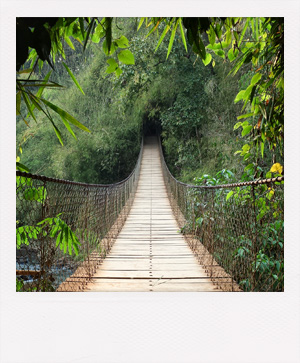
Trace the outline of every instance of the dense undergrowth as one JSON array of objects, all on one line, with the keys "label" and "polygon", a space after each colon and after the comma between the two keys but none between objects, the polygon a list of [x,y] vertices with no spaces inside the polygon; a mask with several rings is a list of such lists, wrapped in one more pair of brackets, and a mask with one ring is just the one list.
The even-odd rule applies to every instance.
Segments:
[{"label": "dense undergrowth", "polygon": [[[58,59],[55,66],[54,80],[68,88],[60,91],[48,89],[44,91],[46,97],[72,114],[92,132],[76,131],[76,140],[65,130],[61,130],[64,142],[62,147],[54,135],[52,125],[41,115],[36,122],[31,120],[28,128],[20,118],[17,124],[17,149],[22,163],[35,173],[78,181],[94,183],[112,183],[126,177],[134,166],[138,152],[143,127],[149,122],[161,127],[164,147],[168,164],[176,177],[184,181],[192,182],[194,178],[206,174],[213,175],[221,169],[231,169],[237,176],[241,174],[242,166],[234,152],[242,143],[238,138],[238,132],[232,130],[241,107],[233,102],[239,88],[239,74],[234,77],[227,76],[231,65],[220,60],[214,67],[210,66],[206,67],[192,54],[186,55],[179,38],[175,40],[172,53],[166,62],[165,57],[167,45],[161,47],[153,54],[157,39],[149,37],[145,40],[145,32],[135,33],[134,23],[124,19],[118,23],[123,26],[122,31],[130,40],[130,48],[135,56],[135,66],[123,66],[123,72],[118,79],[113,75],[106,74],[106,56],[97,45],[92,44],[83,55],[80,47],[69,56],[69,65],[85,93],[84,95],[71,83],[62,64],[62,59]],[[23,149],[20,155],[19,146]],[[43,72],[47,74],[47,67]]]},{"label": "dense undergrowth", "polygon": [[[277,95],[279,100],[283,93],[283,78],[271,97],[267,91],[272,85],[273,70],[268,70],[262,75],[248,61],[232,75],[233,65],[228,59],[220,58],[205,66],[189,45],[186,52],[179,35],[174,36],[171,52],[167,60],[168,45],[173,33],[169,33],[154,53],[158,39],[154,36],[145,37],[149,29],[142,28],[137,32],[136,19],[117,19],[118,26],[113,28],[113,39],[124,35],[129,41],[129,48],[134,56],[134,64],[122,65],[122,72],[117,76],[107,73],[108,65],[115,64],[102,50],[104,42],[89,45],[84,54],[80,45],[73,51],[66,51],[69,66],[83,90],[84,94],[71,82],[61,56],[56,61],[52,79],[66,88],[62,90],[44,89],[44,97],[73,115],[92,132],[76,130],[75,135],[68,127],[60,129],[63,146],[53,131],[53,124],[40,112],[36,121],[26,117],[27,111],[25,104],[21,105],[21,115],[17,117],[17,160],[21,161],[32,173],[87,183],[114,183],[127,177],[133,169],[137,159],[143,134],[156,129],[160,131],[166,161],[171,172],[178,180],[197,185],[216,185],[282,175],[283,153],[283,127],[280,123],[283,117],[283,104],[274,105]],[[238,264],[247,263],[247,274],[251,269],[251,278],[240,275],[239,282],[244,291],[268,289],[255,283],[259,276],[267,276],[267,284],[277,290],[283,290],[283,194],[279,184],[274,186],[266,184],[254,191],[250,188],[229,190],[217,192],[210,211],[204,198],[191,201],[195,205],[193,225],[194,232],[204,244],[206,231],[214,225],[214,236],[221,249],[211,252],[217,261],[234,275],[235,271],[230,264],[233,260],[239,272]],[[256,214],[250,224],[252,229],[247,237],[241,227],[234,237],[231,230],[217,231],[224,219],[217,225],[213,213],[224,210],[234,204],[253,210]],[[265,84],[261,84],[261,99],[255,99],[247,105],[249,97],[254,97],[257,84],[263,77]],[[40,74],[34,76],[43,79],[51,68],[45,66]],[[263,114],[271,110],[270,118],[259,116],[259,107]],[[229,209],[230,221],[236,218],[234,209]],[[161,33],[165,26],[158,24],[157,28]],[[203,38],[203,42],[208,45],[210,40]],[[272,124],[271,116],[277,113]],[[245,100],[244,108],[239,101]],[[256,242],[254,247],[253,236]]]}]

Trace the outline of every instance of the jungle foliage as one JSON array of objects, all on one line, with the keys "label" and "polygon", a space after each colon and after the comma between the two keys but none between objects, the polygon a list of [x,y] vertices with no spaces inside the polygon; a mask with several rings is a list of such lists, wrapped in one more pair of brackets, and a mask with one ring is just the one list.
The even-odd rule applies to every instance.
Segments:
[{"label": "jungle foliage", "polygon": [[[61,120],[67,131],[76,139],[71,125],[87,132],[92,124],[94,136],[86,135],[77,143],[72,143],[73,148],[80,144],[80,149],[87,141],[87,149],[70,175],[72,179],[77,175],[90,181],[104,173],[109,173],[108,165],[117,166],[110,160],[106,160],[106,152],[100,152],[99,157],[104,160],[105,166],[93,161],[91,171],[83,172],[87,160],[93,160],[92,155],[100,138],[114,150],[114,144],[111,140],[119,139],[118,134],[112,135],[120,125],[121,135],[133,121],[133,128],[140,130],[142,123],[154,121],[161,124],[165,150],[172,170],[177,177],[187,180],[204,173],[214,173],[222,168],[233,169],[234,173],[241,174],[241,165],[232,152],[242,155],[244,166],[244,178],[256,178],[267,174],[272,164],[283,161],[283,18],[148,18],[134,19],[100,18],[17,18],[17,70],[17,114],[28,124],[28,116],[37,121],[35,111],[44,115],[38,119],[49,120],[61,144],[66,135],[57,125]],[[58,81],[69,84],[65,76],[61,77],[63,70],[75,84],[78,91],[87,96],[71,96],[77,89],[72,88],[61,97],[44,97],[53,89],[62,88]],[[113,132],[102,127],[101,120],[107,120],[107,113],[113,121],[115,115],[120,120],[111,122]],[[68,148],[63,159],[76,165],[76,154]],[[119,177],[123,177],[128,171],[122,160],[117,168]],[[85,68],[76,43],[88,52]],[[42,163],[49,165],[43,157],[37,157],[35,170],[39,171]],[[102,102],[95,113],[91,110],[99,100],[98,91],[103,94]],[[48,149],[48,158],[56,159],[55,165],[61,164],[61,155],[54,156]],[[48,137],[48,128],[38,122],[44,137]],[[124,155],[120,148],[116,147],[114,155]],[[56,176],[65,177],[69,174],[56,171]],[[139,138],[135,135],[133,143],[139,144]],[[109,106],[109,112],[98,110]],[[27,133],[33,135],[32,128],[27,128]],[[73,60],[72,68],[65,63]],[[70,50],[75,50],[75,56],[70,55]],[[50,71],[55,67],[54,78]],[[49,69],[45,72],[44,61]],[[136,149],[127,159],[136,154]],[[24,164],[29,159],[24,156]],[[38,66],[41,74],[36,71]],[[71,111],[66,111],[64,105]]]},{"label": "jungle foliage", "polygon": [[[157,129],[161,132],[166,160],[173,175],[182,181],[200,185],[212,185],[283,175],[284,118],[284,23],[282,18],[233,18],[17,18],[17,85],[16,99],[17,121],[17,169],[59,178],[90,183],[111,183],[119,181],[129,175],[136,162],[142,135]],[[256,223],[261,224],[260,248],[254,255],[253,273],[270,273],[277,262],[272,254],[275,247],[283,250],[283,198],[279,204],[274,196],[275,189],[265,186],[256,191],[254,206],[258,211]],[[251,188],[243,190],[226,190],[225,202],[252,203]],[[241,240],[232,252],[240,259],[248,258],[249,247],[241,234]],[[29,226],[19,226],[23,239],[18,242],[23,245],[33,229]],[[69,228],[58,215],[51,223],[63,231]],[[283,287],[283,266],[281,262],[274,278]],[[202,226],[209,224],[212,215],[200,214],[198,221]],[[250,282],[245,277],[244,290],[251,290]],[[38,227],[41,231],[48,222],[44,219]],[[220,205],[225,201],[222,199],[214,201]],[[70,246],[76,252],[76,243]],[[36,197],[28,195],[25,200]]]}]

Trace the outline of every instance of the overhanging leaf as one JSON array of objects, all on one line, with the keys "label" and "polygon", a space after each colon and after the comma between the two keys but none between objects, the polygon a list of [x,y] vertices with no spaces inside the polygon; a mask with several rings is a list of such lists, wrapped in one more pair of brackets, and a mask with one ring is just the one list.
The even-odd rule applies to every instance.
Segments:
[{"label": "overhanging leaf", "polygon": [[129,46],[129,42],[127,38],[126,37],[122,35],[120,38],[115,40],[115,41],[118,46],[118,47],[123,48],[127,48]]},{"label": "overhanging leaf", "polygon": [[249,117],[253,116],[253,113],[249,113],[247,114],[241,115],[237,117],[238,121],[240,119],[246,118],[250,118]]},{"label": "overhanging leaf", "polygon": [[19,115],[20,115],[21,99],[21,91],[18,91],[16,95],[16,114]]},{"label": "overhanging leaf", "polygon": [[90,132],[90,130],[82,124],[72,116],[68,113],[57,106],[46,100],[42,98],[41,97],[41,101],[62,117],[64,118],[77,127],[87,132]]},{"label": "overhanging leaf", "polygon": [[65,35],[64,40],[65,38],[65,41],[69,46],[71,49],[75,50],[75,48],[72,42],[69,37]]},{"label": "overhanging leaf", "polygon": [[84,96],[85,94],[78,82],[73,74],[67,65],[63,62],[62,61],[63,65],[67,71],[73,81],[77,87],[81,92]]},{"label": "overhanging leaf", "polygon": [[167,57],[166,57],[167,59],[171,51],[173,44],[176,32],[177,26],[178,26],[179,18],[176,22],[176,24],[175,24],[173,29],[172,30],[172,31],[168,47]]},{"label": "overhanging leaf", "polygon": [[167,24],[163,32],[164,33],[162,33],[158,43],[155,49],[155,53],[156,52],[165,36],[170,28],[169,24],[168,26]]},{"label": "overhanging leaf", "polygon": [[111,58],[107,60],[107,62],[109,65],[110,66],[106,69],[106,73],[110,74],[111,73],[115,72],[115,70],[119,67],[117,62],[112,58]]},{"label": "overhanging leaf", "polygon": [[234,103],[236,103],[243,99],[245,91],[246,90],[243,90],[239,92],[236,97],[234,101]]},{"label": "overhanging leaf", "polygon": [[262,75],[259,73],[258,73],[254,75],[251,80],[251,84],[254,85],[261,79]]},{"label": "overhanging leaf", "polygon": [[73,131],[68,122],[65,118],[60,115],[63,122],[65,126],[70,133],[75,139],[76,141],[77,139],[77,138]]},{"label": "overhanging leaf", "polygon": [[131,51],[127,49],[128,50],[124,50],[119,53],[118,54],[118,58],[122,63],[127,64],[135,64],[134,57]]},{"label": "overhanging leaf", "polygon": [[30,170],[24,165],[19,162],[16,162],[16,169],[20,171],[24,171],[30,173]]},{"label": "overhanging leaf", "polygon": [[139,30],[143,23],[145,19],[145,17],[142,17],[140,20],[137,30]]},{"label": "overhanging leaf", "polygon": [[179,21],[181,36],[186,52],[187,52],[187,47],[184,31],[182,25],[182,20],[180,17]]},{"label": "overhanging leaf", "polygon": [[242,138],[243,137],[250,133],[250,132],[252,128],[252,126],[250,125],[246,126],[243,128],[242,134]]},{"label": "overhanging leaf", "polygon": [[206,67],[211,61],[212,59],[212,57],[210,53],[206,53],[206,55],[205,59],[202,59],[202,61]]}]

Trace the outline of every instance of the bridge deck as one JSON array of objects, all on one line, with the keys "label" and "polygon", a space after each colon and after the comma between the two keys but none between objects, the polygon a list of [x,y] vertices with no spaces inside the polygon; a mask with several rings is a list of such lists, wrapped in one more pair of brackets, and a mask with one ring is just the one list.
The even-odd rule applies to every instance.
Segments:
[{"label": "bridge deck", "polygon": [[140,177],[136,194],[130,213],[111,251],[97,271],[91,281],[86,287],[86,291],[174,291],[218,291],[196,259],[182,235],[178,232],[179,228],[172,212],[163,179],[158,146],[156,138],[146,138],[142,160]]}]

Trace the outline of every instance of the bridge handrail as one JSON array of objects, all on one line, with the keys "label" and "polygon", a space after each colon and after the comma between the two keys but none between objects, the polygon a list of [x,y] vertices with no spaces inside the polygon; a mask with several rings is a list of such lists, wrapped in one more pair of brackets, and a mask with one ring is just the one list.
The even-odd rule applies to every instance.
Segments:
[{"label": "bridge handrail", "polygon": [[284,270],[283,265],[283,241],[284,197],[283,176],[274,178],[210,186],[206,185],[202,186],[187,184],[177,180],[171,173],[165,161],[161,141],[159,136],[159,144],[162,168],[165,182],[172,208],[182,232],[186,235],[188,243],[208,272],[209,276],[225,291],[283,291]]},{"label": "bridge handrail", "polygon": [[129,213],[132,204],[138,181],[143,150],[143,141],[142,139],[139,155],[135,166],[131,173],[122,181],[112,184],[90,184],[54,178],[18,171],[16,172],[17,180],[17,285],[19,291],[81,291],[87,281],[93,274],[111,248]]}]

